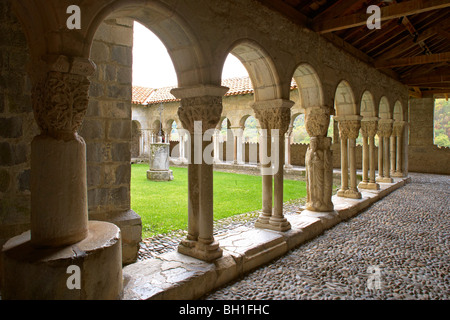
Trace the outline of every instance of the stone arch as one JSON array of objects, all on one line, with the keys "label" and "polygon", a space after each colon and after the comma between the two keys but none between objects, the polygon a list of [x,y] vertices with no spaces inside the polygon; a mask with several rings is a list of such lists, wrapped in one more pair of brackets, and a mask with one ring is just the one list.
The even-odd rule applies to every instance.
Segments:
[{"label": "stone arch", "polygon": [[268,53],[255,41],[247,39],[239,40],[232,44],[227,52],[238,58],[247,70],[254,90],[254,97],[255,101],[271,100],[280,98],[281,94],[281,89],[279,77],[274,64]]},{"label": "stone arch", "polygon": [[375,105],[374,98],[371,92],[367,90],[362,94],[361,100],[360,115],[365,118],[372,117],[377,117]]},{"label": "stone arch", "polygon": [[348,81],[342,80],[336,88],[335,93],[335,105],[336,115],[339,116],[357,115],[357,109],[355,97],[352,89]]},{"label": "stone arch", "polygon": [[390,110],[390,106],[388,98],[386,96],[382,96],[384,97],[381,97],[379,105],[379,118],[382,119],[392,119]]},{"label": "stone arch", "polygon": [[324,105],[323,91],[322,84],[318,75],[314,68],[310,64],[306,63],[301,63],[295,70],[293,74],[293,78],[297,85],[300,98],[301,106],[304,109],[311,107],[320,107]]},{"label": "stone arch", "polygon": [[394,105],[393,115],[393,119],[396,121],[404,121],[403,111],[403,107],[400,101],[397,100]]},{"label": "stone arch", "polygon": [[188,22],[176,13],[174,9],[158,1],[147,2],[143,5],[142,1],[136,0],[116,0],[98,11],[93,18],[86,33],[87,43],[83,49],[83,56],[89,56],[90,49],[95,32],[106,18],[126,17],[137,21],[153,32],[161,41],[167,49],[168,53],[172,60],[178,79],[178,86],[182,87],[200,84],[207,79],[208,75],[204,73],[206,62],[200,45],[193,32],[190,30]]}]

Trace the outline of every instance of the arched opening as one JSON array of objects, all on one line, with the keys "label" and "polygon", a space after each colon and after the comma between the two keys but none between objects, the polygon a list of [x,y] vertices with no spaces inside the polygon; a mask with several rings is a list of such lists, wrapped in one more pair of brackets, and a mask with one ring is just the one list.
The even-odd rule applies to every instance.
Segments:
[{"label": "arched opening", "polygon": [[241,121],[243,129],[243,138],[245,143],[258,143],[258,125],[257,120],[254,116],[246,115]]},{"label": "arched opening", "polygon": [[242,40],[233,45],[229,52],[240,61],[247,71],[251,81],[254,92],[254,100],[257,101],[271,100],[279,98],[280,96],[279,80],[272,61],[269,56],[257,43],[250,40]]},{"label": "arched opening", "polygon": [[305,123],[305,115],[303,114],[297,114],[292,117],[292,122],[293,126],[292,131],[292,143],[297,144],[309,144],[310,142],[310,137],[307,132],[306,130]]},{"label": "arched opening", "polygon": [[380,99],[379,108],[379,118],[382,119],[392,119],[390,111],[390,107],[389,100],[387,99],[388,98],[384,96]]},{"label": "arched opening", "polygon": [[335,98],[335,104],[336,116],[357,115],[356,105],[354,96],[353,91],[350,85],[347,81],[343,80],[339,84],[336,89]]},{"label": "arched opening", "polygon": [[394,105],[393,117],[394,121],[404,121],[403,113],[403,109],[402,105],[400,101],[396,101],[396,102]]},{"label": "arched opening", "polygon": [[314,107],[323,107],[323,94],[322,85],[318,75],[314,68],[308,64],[302,64],[297,67],[293,75],[293,79],[294,79],[297,85],[300,99],[299,103],[303,109]]}]

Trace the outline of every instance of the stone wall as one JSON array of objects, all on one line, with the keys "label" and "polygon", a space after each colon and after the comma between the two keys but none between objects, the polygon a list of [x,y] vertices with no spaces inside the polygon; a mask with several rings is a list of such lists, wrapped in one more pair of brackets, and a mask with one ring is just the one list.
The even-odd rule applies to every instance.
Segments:
[{"label": "stone wall", "polygon": [[131,152],[131,139],[132,125],[131,118],[133,21],[125,19],[112,19],[102,23],[95,36],[91,52],[91,59],[97,64],[97,73],[91,78],[90,97],[88,111],[79,134],[84,137],[87,147],[87,169],[89,218],[93,220],[107,221],[115,223],[121,228],[124,262],[133,262],[137,257],[138,244],[141,238],[141,221],[139,216],[130,209]]},{"label": "stone wall", "polygon": [[31,101],[31,84],[26,72],[29,57],[26,39],[19,23],[12,12],[8,1],[0,1],[0,28],[2,34],[0,38],[0,176],[0,247],[9,238],[29,229],[30,215],[30,177],[31,173],[30,166],[30,145],[33,138],[39,131],[34,119]]},{"label": "stone wall", "polygon": [[408,165],[409,171],[416,172],[443,174],[450,174],[450,148],[440,148],[434,145],[434,99],[433,97],[418,99],[410,99],[410,123],[409,138]]}]

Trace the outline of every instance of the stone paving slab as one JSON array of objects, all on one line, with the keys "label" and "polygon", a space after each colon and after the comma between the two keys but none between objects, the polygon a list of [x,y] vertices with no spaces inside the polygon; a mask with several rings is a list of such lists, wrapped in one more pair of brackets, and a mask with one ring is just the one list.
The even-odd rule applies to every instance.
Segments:
[{"label": "stone paving slab", "polygon": [[380,183],[380,191],[362,191],[363,199],[351,199],[332,196],[336,211],[328,213],[320,213],[304,210],[295,215],[286,216],[293,228],[285,233],[254,228],[240,227],[222,234],[219,234],[215,237],[224,251],[223,257],[212,263],[205,262],[174,252],[165,253],[155,258],[138,262],[124,267],[124,291],[123,300],[171,299],[197,299],[214,289],[219,287],[272,260],[285,254],[290,250],[315,237],[340,222],[350,218],[385,196],[409,182],[411,178],[396,178],[392,184]]}]

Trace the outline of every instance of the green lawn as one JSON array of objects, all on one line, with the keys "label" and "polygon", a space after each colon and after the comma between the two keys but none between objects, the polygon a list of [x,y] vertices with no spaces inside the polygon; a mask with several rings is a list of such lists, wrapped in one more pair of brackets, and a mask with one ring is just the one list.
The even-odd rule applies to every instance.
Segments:
[{"label": "green lawn", "polygon": [[[143,225],[143,238],[147,238],[157,234],[165,233],[175,230],[187,228],[187,168],[170,168],[173,170],[174,180],[169,182],[156,182],[147,180],[146,173],[148,169],[148,164],[133,164],[131,178],[131,208],[141,216]],[[214,171],[214,220],[220,219],[247,212],[261,209],[261,192],[262,184],[260,176],[228,173]],[[306,197],[306,186],[304,181],[284,180],[284,202]]]}]

